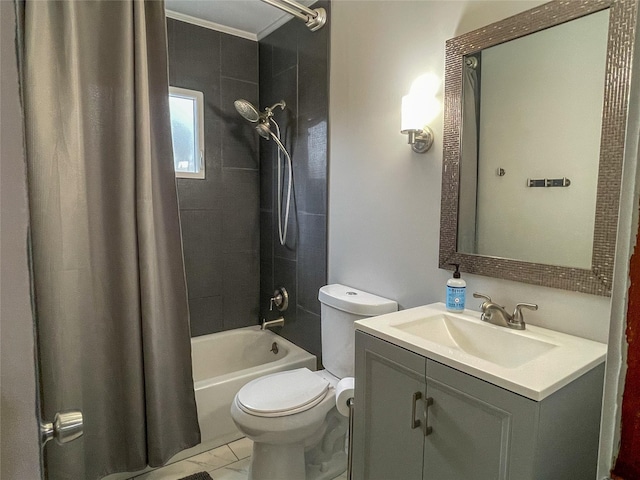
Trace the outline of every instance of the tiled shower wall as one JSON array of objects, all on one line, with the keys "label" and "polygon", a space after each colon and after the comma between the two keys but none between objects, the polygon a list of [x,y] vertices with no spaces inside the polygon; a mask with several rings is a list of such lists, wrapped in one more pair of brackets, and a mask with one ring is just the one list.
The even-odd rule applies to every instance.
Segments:
[{"label": "tiled shower wall", "polygon": [[[318,289],[326,283],[328,51],[328,27],[312,33],[300,21],[291,21],[258,43],[168,18],[169,71],[170,85],[202,91],[205,98],[205,154],[206,180],[178,179],[178,191],[191,321],[192,336],[256,324],[260,318],[274,318],[278,313],[268,311],[269,301],[276,286],[284,286],[290,294],[290,307],[284,314],[286,325],[279,333],[320,357],[320,305],[317,299]],[[279,246],[276,207],[276,151],[274,141],[259,139],[249,124],[240,118],[233,106],[233,100],[245,98],[261,109],[284,98],[288,107],[274,115],[282,128],[284,142],[292,154],[294,167],[293,195],[287,246]],[[329,9],[329,2],[322,1],[315,5]]]},{"label": "tiled shower wall", "polygon": [[244,98],[256,104],[258,100],[258,46],[255,42],[168,18],[169,77],[171,85],[204,92],[205,165],[206,179],[178,179],[178,192],[191,322],[192,336],[256,324],[258,317],[259,293],[259,195],[260,183],[257,139],[252,130],[238,115],[233,106],[234,99]]},{"label": "tiled shower wall", "polygon": [[[261,109],[283,99],[288,105],[284,112],[278,109],[274,117],[282,129],[286,145],[292,154],[294,177],[294,191],[286,246],[281,246],[278,240],[276,155],[277,149],[273,141],[260,140],[261,171],[260,216],[260,309],[262,317],[273,318],[280,312],[268,312],[269,300],[276,287],[284,286],[290,295],[290,306],[284,314],[286,324],[279,333],[320,358],[321,353],[319,288],[327,282],[327,130],[329,25],[313,33],[300,21],[292,20],[259,42],[259,79]],[[322,1],[315,4],[329,10],[329,1]]]}]

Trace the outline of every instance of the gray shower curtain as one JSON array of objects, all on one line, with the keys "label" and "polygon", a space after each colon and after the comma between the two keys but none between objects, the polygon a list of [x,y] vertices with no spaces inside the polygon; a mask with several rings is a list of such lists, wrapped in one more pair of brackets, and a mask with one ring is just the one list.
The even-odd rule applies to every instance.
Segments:
[{"label": "gray shower curtain", "polygon": [[165,463],[175,453],[200,442],[193,387],[188,313],[170,132],[164,4],[160,1],[26,1],[23,6],[21,67],[31,216],[34,285],[39,351],[43,418],[51,419],[58,410],[79,409],[84,412],[85,436],[62,447],[52,442],[45,448],[45,466],[49,479],[97,479],[114,472],[136,470]]},{"label": "gray shower curtain", "polygon": [[462,160],[459,164],[459,177],[460,187],[459,194],[457,251],[468,253],[477,253],[477,190],[479,154],[478,148],[479,134],[479,81],[477,72],[475,67],[470,67],[465,63],[463,67],[463,108],[462,119],[464,127],[462,131]]}]

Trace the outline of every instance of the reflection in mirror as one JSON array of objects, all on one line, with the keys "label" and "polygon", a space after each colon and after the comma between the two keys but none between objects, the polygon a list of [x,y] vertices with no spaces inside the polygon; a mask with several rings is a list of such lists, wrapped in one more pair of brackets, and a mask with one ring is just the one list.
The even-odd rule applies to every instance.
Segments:
[{"label": "reflection in mirror", "polygon": [[632,39],[635,32],[635,3],[631,1],[579,0],[569,2],[555,1],[446,41],[444,153],[439,267],[449,269],[448,263],[460,263],[462,271],[516,281],[607,296],[611,291],[628,100]]},{"label": "reflection in mirror", "polygon": [[[609,11],[605,10],[465,56],[463,70],[463,121],[458,232],[458,251],[462,252],[572,267],[591,268],[605,69]],[[546,179],[569,179],[552,188]],[[544,180],[539,187],[529,180]]]}]

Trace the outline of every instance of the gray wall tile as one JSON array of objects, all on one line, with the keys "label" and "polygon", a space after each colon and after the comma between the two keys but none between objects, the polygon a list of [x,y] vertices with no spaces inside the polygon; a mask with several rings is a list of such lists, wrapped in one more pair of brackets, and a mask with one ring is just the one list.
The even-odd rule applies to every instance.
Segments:
[{"label": "gray wall tile", "polygon": [[315,355],[318,359],[318,363],[321,364],[321,317],[298,306],[295,323],[290,324],[287,334],[287,338],[311,353]]},{"label": "gray wall tile", "polygon": [[191,328],[191,336],[194,337],[224,330],[223,321],[223,298],[220,294],[212,297],[196,298],[189,299],[190,320]]},{"label": "gray wall tile", "polygon": [[305,113],[324,109],[326,110],[328,94],[328,49],[324,48],[317,48],[317,44],[328,44],[329,28],[323,28],[313,33],[313,37],[304,34],[304,31],[298,35],[298,55],[299,87],[298,89],[299,113]]},{"label": "gray wall tile", "polygon": [[[290,21],[258,44],[170,19],[168,20],[170,80],[173,85],[204,91],[205,97],[205,144],[207,180],[178,180],[187,268],[193,336],[257,323],[259,311],[268,317],[269,300],[275,287],[284,286],[289,290],[291,305],[285,316],[287,323],[281,333],[316,355],[320,355],[320,325],[317,289],[326,282],[326,151],[328,28],[312,33],[300,22]],[[274,113],[280,125],[285,143],[293,155],[295,180],[288,248],[280,247],[277,237],[277,220],[275,216],[276,150],[274,143],[259,139],[252,127],[235,112],[232,101],[243,97],[261,109],[284,98],[288,109]],[[330,3],[322,0],[318,5],[328,9]]]},{"label": "gray wall tile", "polygon": [[259,166],[258,153],[258,136],[253,125],[238,114],[234,106],[234,101],[240,99],[246,99],[258,108],[258,84],[229,78],[221,78],[221,98],[219,107],[220,115],[224,121],[221,136],[218,140],[222,146],[223,167],[244,168],[258,170]]},{"label": "gray wall tile", "polygon": [[297,65],[297,54],[296,35],[295,26],[296,22],[288,22],[262,40],[262,42],[272,47],[272,75],[277,75],[287,69]]},{"label": "gray wall tile", "polygon": [[237,98],[245,98],[257,104],[258,96],[258,47],[256,43],[175,20],[167,19],[170,83],[175,86],[203,91],[205,100],[205,179],[178,179],[177,184],[182,223],[185,266],[189,295],[192,335],[199,335],[257,323],[260,278],[259,249],[259,204],[258,149],[257,136],[251,127],[236,112],[232,102]]},{"label": "gray wall tile", "polygon": [[[273,47],[271,43],[267,43],[268,39],[264,39],[258,43],[259,57],[258,61],[259,63],[259,78],[264,79],[270,79],[273,75],[272,63],[273,51]],[[269,82],[260,82],[260,97],[263,98],[262,88],[272,84]]]},{"label": "gray wall tile", "polygon": [[275,153],[268,142],[264,141],[260,141],[260,206],[261,210],[266,210],[271,211],[273,208],[273,202],[274,190],[272,184],[274,180],[273,173],[273,167],[276,161]]},{"label": "gray wall tile", "polygon": [[[260,172],[261,232],[262,244],[260,309],[268,315],[268,303],[275,287],[284,286],[289,292],[291,305],[285,315],[285,326],[279,333],[320,357],[321,351],[319,304],[317,300],[318,289],[326,283],[326,241],[327,141],[328,81],[328,27],[312,33],[300,22],[291,21],[259,42],[260,98],[262,107],[283,99],[287,102],[286,112],[276,112],[275,118],[281,125],[286,145],[292,153],[294,168],[294,202],[291,213],[290,237],[285,248],[279,245],[277,229],[277,216],[275,159],[276,147],[272,142],[261,141],[260,148],[261,167]],[[270,243],[274,255],[269,258],[264,257]],[[329,1],[322,1],[315,5],[329,9]]]},{"label": "gray wall tile", "polygon": [[258,301],[259,297],[259,282],[260,270],[258,253],[229,253],[224,256],[224,304],[223,308],[224,314],[224,329],[227,330],[257,324],[259,315]]},{"label": "gray wall tile", "polygon": [[324,110],[319,112],[313,112],[299,115],[298,122],[298,132],[296,146],[296,169],[294,170],[297,202],[300,213],[326,214],[327,207],[327,112]]},{"label": "gray wall tile", "polygon": [[222,248],[222,224],[219,212],[212,210],[184,210],[180,212],[184,255],[188,292],[190,298],[207,297],[219,294],[222,287],[222,277],[221,273],[222,259],[219,253]]},{"label": "gray wall tile", "polygon": [[259,230],[260,226],[259,215],[259,173],[255,170],[229,169],[225,168],[223,172],[223,187],[224,191],[223,208],[223,231],[224,253],[241,252],[250,252],[259,253]]},{"label": "gray wall tile", "polygon": [[179,202],[179,206],[181,210],[209,210],[216,209],[222,204],[222,186],[221,169],[209,168],[205,168],[206,179],[190,179],[178,178],[177,182]]},{"label": "gray wall tile", "polygon": [[220,75],[220,38],[223,34],[219,32],[172,19],[166,21],[173,24],[170,32],[172,36],[168,40],[172,48],[170,49],[169,68],[178,79],[183,78],[191,81],[204,83],[210,81],[212,77]]},{"label": "gray wall tile", "polygon": [[327,249],[325,240],[327,236],[325,215],[313,215],[300,213],[300,246],[298,256],[298,305],[306,310],[319,315],[320,311],[320,303],[318,299],[319,288],[326,284],[327,272]]},{"label": "gray wall tile", "polygon": [[221,72],[222,76],[248,81],[255,82],[258,77],[258,44],[257,42],[231,35],[222,35],[221,42],[221,56],[222,60],[221,67]]},{"label": "gray wall tile", "polygon": [[[273,254],[273,239],[272,235],[260,235],[260,252],[261,260],[269,260],[272,264]],[[273,232],[273,213],[270,211],[260,211],[260,232]]]}]

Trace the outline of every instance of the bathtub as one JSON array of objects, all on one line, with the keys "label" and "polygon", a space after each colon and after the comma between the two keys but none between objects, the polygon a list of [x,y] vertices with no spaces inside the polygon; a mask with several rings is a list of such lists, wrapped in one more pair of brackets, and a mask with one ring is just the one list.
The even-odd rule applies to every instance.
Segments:
[{"label": "bathtub", "polygon": [[[262,332],[259,326],[253,326],[191,338],[192,352],[192,367],[199,423],[201,431],[201,444],[182,451],[173,456],[166,464],[171,464],[238,439],[243,436],[237,429],[230,416],[230,406],[238,390],[252,379],[271,373],[303,367],[316,371],[316,357],[292,343],[268,330]],[[118,473],[107,476],[102,480],[127,480],[155,469],[149,467],[138,472]],[[272,351],[274,342],[277,346],[277,354]]]},{"label": "bathtub", "polygon": [[268,330],[262,331],[258,325],[196,337],[191,340],[192,350],[192,359],[195,393],[202,439],[202,450],[213,448],[243,437],[230,417],[230,406],[236,394],[242,386],[251,380],[271,373],[305,367],[316,371],[316,357],[292,343]]}]

